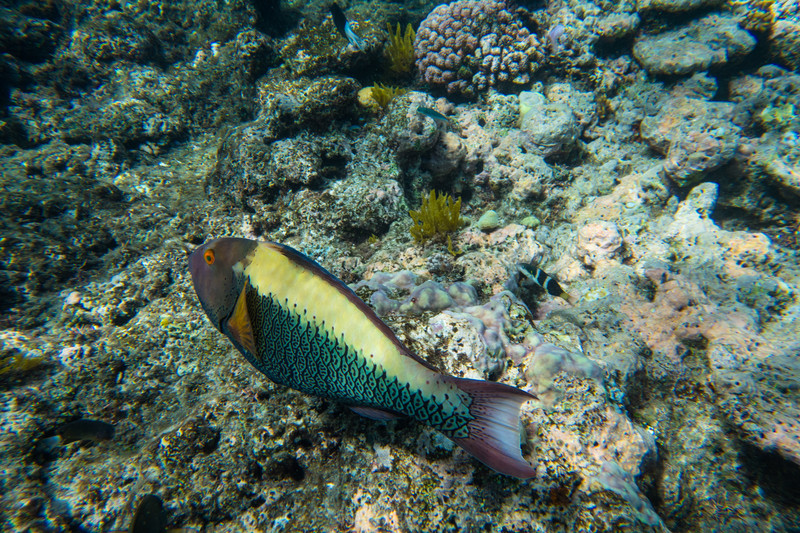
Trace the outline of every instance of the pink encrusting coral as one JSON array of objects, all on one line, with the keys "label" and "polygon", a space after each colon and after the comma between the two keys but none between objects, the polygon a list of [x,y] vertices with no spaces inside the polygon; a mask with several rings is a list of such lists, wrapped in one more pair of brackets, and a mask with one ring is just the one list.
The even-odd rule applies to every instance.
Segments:
[{"label": "pink encrusting coral", "polygon": [[530,82],[530,75],[537,70],[540,44],[535,36],[531,34],[502,0],[460,0],[438,6],[422,22],[417,33],[414,45],[418,69],[425,82],[444,88],[449,92],[470,96],[499,84],[524,84]]}]

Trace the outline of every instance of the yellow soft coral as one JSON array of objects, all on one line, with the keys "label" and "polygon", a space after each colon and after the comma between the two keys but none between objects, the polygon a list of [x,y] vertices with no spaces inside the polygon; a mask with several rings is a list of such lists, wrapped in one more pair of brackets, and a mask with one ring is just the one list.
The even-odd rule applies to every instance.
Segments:
[{"label": "yellow soft coral", "polygon": [[410,72],[411,68],[414,63],[414,48],[415,32],[410,23],[406,26],[405,33],[401,34],[400,24],[398,22],[396,31],[393,34],[391,24],[387,24],[389,39],[389,43],[386,48],[386,54],[390,61],[390,69],[395,72],[403,74]]},{"label": "yellow soft coral", "polygon": [[446,193],[437,195],[435,190],[431,190],[429,197],[424,198],[419,211],[412,210],[408,212],[414,223],[409,231],[416,242],[423,243],[433,237],[446,235],[460,228],[463,222],[460,216],[461,204],[461,199],[454,200]]},{"label": "yellow soft coral", "polygon": [[24,373],[35,369],[42,365],[44,361],[44,357],[27,357],[21,353],[3,352],[0,356],[0,375],[15,373]]},{"label": "yellow soft coral", "polygon": [[382,85],[377,82],[371,89],[371,98],[379,105],[381,109],[385,109],[391,100],[395,97],[407,92],[406,89]]}]

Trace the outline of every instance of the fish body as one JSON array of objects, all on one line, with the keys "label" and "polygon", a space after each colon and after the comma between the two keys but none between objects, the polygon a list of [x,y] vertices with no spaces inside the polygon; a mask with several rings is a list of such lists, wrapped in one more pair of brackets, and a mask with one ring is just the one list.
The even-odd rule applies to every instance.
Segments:
[{"label": "fish body", "polygon": [[352,24],[347,19],[344,13],[337,3],[333,3],[330,7],[330,12],[332,16],[334,24],[339,32],[348,39],[349,42],[359,50],[365,50],[365,42],[356,34],[352,28]]},{"label": "fish body", "polygon": [[488,466],[502,473],[523,478],[534,477],[535,471],[520,454],[519,411],[521,404],[535,397],[516,388],[494,382],[456,378],[439,372],[405,347],[386,324],[350,289],[322,267],[296,250],[276,243],[227,238],[210,241],[199,248],[189,257],[192,277],[200,302],[214,325],[225,334],[253,365],[273,381],[303,392],[342,402],[363,415],[381,419],[409,416],[442,432]]},{"label": "fish body", "polygon": [[427,107],[421,106],[417,106],[417,113],[424,116],[428,117],[432,119],[438,123],[449,125],[450,121],[448,117],[444,115],[433,109]]},{"label": "fish body", "polygon": [[113,439],[115,431],[114,425],[98,420],[82,418],[60,426],[57,432],[60,438],[62,444],[78,441],[87,440],[94,442]]},{"label": "fish body", "polygon": [[550,294],[554,296],[558,296],[567,300],[571,299],[569,295],[558,283],[554,278],[541,269],[534,265],[530,264],[521,264],[517,266],[520,273],[526,278],[532,281],[543,288]]},{"label": "fish body", "polygon": [[161,498],[153,494],[147,494],[142,497],[137,506],[132,520],[127,533],[165,533],[167,530],[167,515],[162,502]]}]

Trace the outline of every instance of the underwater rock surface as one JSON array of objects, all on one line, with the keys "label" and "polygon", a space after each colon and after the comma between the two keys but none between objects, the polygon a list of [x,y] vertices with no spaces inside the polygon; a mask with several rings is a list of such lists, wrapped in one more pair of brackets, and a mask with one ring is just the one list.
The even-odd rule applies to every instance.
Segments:
[{"label": "underwater rock surface", "polygon": [[638,38],[633,48],[633,55],[651,75],[683,75],[723,66],[750,53],[755,48],[756,39],[738,25],[734,18],[718,15],[709,16],[692,22],[682,28],[655,35],[644,35]]},{"label": "underwater rock surface", "polygon": [[[645,0],[611,4],[580,0],[540,3],[463,0],[448,3],[357,1],[339,4],[363,50],[336,28],[327,3],[180,2],[91,3],[67,0],[56,2],[9,2],[0,7],[0,400],[0,531],[124,531],[130,527],[141,501],[162,502],[165,528],[202,531],[564,531],[797,531],[800,527],[800,100],[796,1]],[[522,482],[484,467],[440,433],[407,420],[377,421],[360,417],[345,406],[280,387],[252,368],[208,321],[192,287],[186,257],[210,237],[264,238],[292,245],[348,284],[417,355],[448,374],[505,383],[538,396],[523,407],[519,445],[538,476]],[[433,190],[461,199],[460,223],[419,243],[412,237],[410,212]],[[408,71],[393,70],[386,26],[416,29],[417,63]],[[520,267],[555,278],[565,292],[555,297],[520,272]],[[88,420],[100,434],[66,431]],[[374,87],[390,88],[385,102],[371,96]]]}]

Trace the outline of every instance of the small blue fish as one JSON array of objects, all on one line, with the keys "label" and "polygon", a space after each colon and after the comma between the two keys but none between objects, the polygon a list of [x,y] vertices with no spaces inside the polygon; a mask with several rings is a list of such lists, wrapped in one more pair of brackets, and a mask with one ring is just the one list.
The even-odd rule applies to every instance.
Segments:
[{"label": "small blue fish", "polygon": [[359,50],[363,51],[365,48],[365,42],[353,31],[351,22],[347,20],[346,16],[336,2],[330,5],[330,11],[335,25],[340,33],[347,38],[350,43]]},{"label": "small blue fish", "polygon": [[417,113],[424,116],[428,117],[432,119],[438,123],[446,125],[450,125],[451,123],[449,118],[435,110],[427,107],[421,106],[417,106]]},{"label": "small blue fish", "polygon": [[441,124],[446,128],[450,128],[457,133],[461,134],[462,130],[460,125],[444,115],[433,109],[422,106],[417,106],[417,113],[432,119],[437,124]]}]

